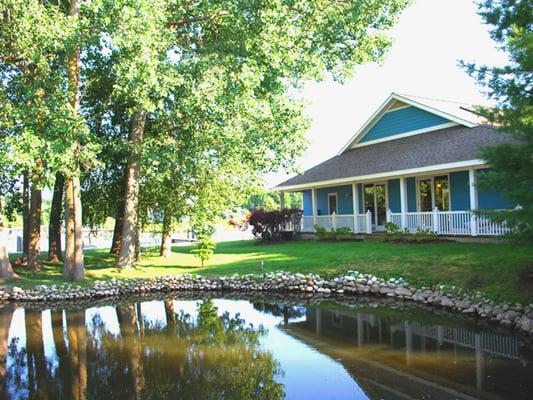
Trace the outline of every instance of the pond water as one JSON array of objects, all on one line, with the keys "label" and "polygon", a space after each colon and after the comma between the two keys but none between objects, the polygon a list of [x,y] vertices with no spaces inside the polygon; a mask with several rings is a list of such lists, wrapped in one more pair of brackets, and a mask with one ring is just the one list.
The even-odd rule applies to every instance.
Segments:
[{"label": "pond water", "polygon": [[225,298],[201,299],[132,300],[89,306],[74,306],[45,309],[0,305],[0,399],[215,399],[531,399],[533,391],[533,358],[531,350],[516,337],[497,332],[461,319],[413,308],[362,305],[351,307],[330,303],[318,305],[272,300],[267,298],[248,299]]}]

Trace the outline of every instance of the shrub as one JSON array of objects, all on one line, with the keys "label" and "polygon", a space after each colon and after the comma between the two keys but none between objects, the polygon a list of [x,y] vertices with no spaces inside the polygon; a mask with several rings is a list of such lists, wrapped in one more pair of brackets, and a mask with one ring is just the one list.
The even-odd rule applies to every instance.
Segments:
[{"label": "shrub", "polygon": [[318,225],[314,225],[315,232],[319,239],[324,240],[338,240],[342,237],[351,236],[352,234],[351,230],[347,227],[333,228],[329,231]]},{"label": "shrub", "polygon": [[300,209],[287,209],[268,211],[261,209],[253,210],[248,218],[248,222],[253,228],[252,232],[255,237],[263,241],[280,240],[286,237],[285,233],[290,232],[292,233],[298,230],[303,213]]},{"label": "shrub", "polygon": [[402,231],[397,225],[391,222],[385,223],[385,230],[384,241],[388,242],[407,243],[422,243],[434,241],[438,239],[438,235],[434,232],[429,230],[423,230],[419,228],[415,232],[411,232],[406,229]]}]

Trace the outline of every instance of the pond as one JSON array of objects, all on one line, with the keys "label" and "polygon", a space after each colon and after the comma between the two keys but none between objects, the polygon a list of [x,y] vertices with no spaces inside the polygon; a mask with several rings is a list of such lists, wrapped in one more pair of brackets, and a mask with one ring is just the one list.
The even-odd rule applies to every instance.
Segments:
[{"label": "pond", "polygon": [[67,306],[44,309],[0,305],[0,399],[7,399],[211,399],[472,399],[530,399],[533,392],[533,358],[531,350],[517,337],[476,325],[464,319],[411,306],[398,306],[367,300],[351,305],[330,303],[312,304],[304,298],[289,301],[266,297],[242,298],[218,296],[208,298],[196,294],[180,298],[124,300],[85,306]]}]

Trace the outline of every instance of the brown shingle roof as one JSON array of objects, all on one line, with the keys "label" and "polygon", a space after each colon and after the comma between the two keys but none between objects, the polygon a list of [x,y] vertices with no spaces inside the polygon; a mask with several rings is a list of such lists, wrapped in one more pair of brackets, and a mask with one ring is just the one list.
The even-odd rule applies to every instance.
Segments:
[{"label": "brown shingle roof", "polygon": [[434,165],[479,159],[479,152],[482,147],[513,142],[512,137],[489,126],[479,126],[471,128],[459,126],[439,130],[351,149],[320,164],[278,185],[278,187],[290,186],[374,174],[417,168]]}]

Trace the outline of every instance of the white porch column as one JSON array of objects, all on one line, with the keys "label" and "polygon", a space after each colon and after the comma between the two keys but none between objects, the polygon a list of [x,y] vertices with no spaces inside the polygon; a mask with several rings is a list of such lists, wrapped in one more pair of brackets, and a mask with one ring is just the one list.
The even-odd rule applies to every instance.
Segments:
[{"label": "white porch column", "polygon": [[312,208],[313,222],[313,226],[317,224],[317,208],[316,193],[316,189],[313,188],[311,191],[312,197]]},{"label": "white porch column", "polygon": [[358,192],[356,185],[356,183],[352,183],[352,189],[353,209],[353,219],[354,219],[353,223],[354,229],[354,233],[355,233],[359,232],[358,219],[357,217],[358,213],[358,207],[359,203]]},{"label": "white porch column", "polygon": [[280,208],[281,210],[285,208],[285,192],[282,191],[278,192],[280,193]]},{"label": "white porch column", "polygon": [[[472,211],[478,209],[478,196],[476,184],[476,178],[475,169],[471,168],[469,170],[469,182],[470,204],[470,210]],[[477,230],[477,216],[471,212],[470,220],[471,226],[471,235],[476,237],[478,233]]]},{"label": "white porch column", "polygon": [[439,233],[440,229],[439,211],[438,207],[435,207],[433,210],[433,230],[435,233]]},{"label": "white porch column", "polygon": [[407,188],[406,186],[407,182],[405,178],[406,177],[401,177],[400,180],[400,189],[401,211],[401,228],[402,230],[406,228],[407,226],[407,214],[408,210],[407,199]]}]

